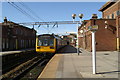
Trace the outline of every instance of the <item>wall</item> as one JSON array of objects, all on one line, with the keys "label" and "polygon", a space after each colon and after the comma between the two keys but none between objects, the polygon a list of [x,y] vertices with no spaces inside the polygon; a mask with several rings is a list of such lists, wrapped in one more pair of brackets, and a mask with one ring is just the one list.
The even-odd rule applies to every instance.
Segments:
[{"label": "wall", "polygon": [[[108,20],[110,19],[106,20],[104,19],[102,20],[97,20],[96,23],[99,27],[98,31],[96,33],[96,50],[99,51],[115,51],[116,49],[116,30],[114,33],[111,27],[116,27],[116,23],[115,25],[116,21],[114,20]],[[109,22],[108,23],[108,25],[105,24],[105,21]],[[105,27],[106,26],[109,28],[105,29]]]},{"label": "wall", "polygon": [[[102,13],[103,15],[102,14],[103,18],[107,18],[108,14],[110,16],[110,20],[112,15],[114,12],[115,17],[113,18],[116,19],[116,46],[118,51],[120,51],[120,27],[119,29],[120,24],[119,15],[120,17],[120,0],[117,1],[117,2],[105,9]],[[119,12],[119,13],[117,12],[118,10]]]},{"label": "wall", "polygon": [[14,24],[14,26],[13,24],[11,29],[9,25],[4,25],[6,24],[2,25],[2,47],[3,51],[10,50],[24,49],[29,48],[35,48],[35,43],[36,35],[36,31],[32,29],[22,26]]},{"label": "wall", "polygon": [[[96,33],[96,50],[99,51],[115,51],[116,49],[116,31],[113,32],[113,29],[111,29],[116,27],[116,20],[114,19],[97,19],[95,22],[95,24],[99,26],[99,28],[97,32]],[[83,48],[89,51],[92,51],[92,40],[91,31],[88,31],[88,27],[94,25],[94,20],[92,19],[88,21],[86,25],[85,23],[85,29],[84,27],[85,30],[85,34],[84,32],[85,36],[83,37],[79,37],[79,44],[80,48]],[[106,30],[105,27],[106,26],[105,21],[109,22],[108,23],[107,27],[108,25],[108,27]],[[82,31],[84,26],[81,26],[83,27],[79,29],[79,33],[81,29]],[[80,33],[79,34],[80,36]]]}]

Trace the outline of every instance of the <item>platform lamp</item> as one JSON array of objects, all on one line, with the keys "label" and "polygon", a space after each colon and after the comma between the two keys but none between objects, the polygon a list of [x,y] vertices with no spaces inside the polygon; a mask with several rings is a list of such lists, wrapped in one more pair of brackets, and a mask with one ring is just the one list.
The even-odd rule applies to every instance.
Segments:
[{"label": "platform lamp", "polygon": [[80,22],[81,25],[82,23],[82,19],[84,15],[83,14],[79,14]]},{"label": "platform lamp", "polygon": [[[83,14],[79,14],[80,22],[77,22],[77,52],[79,56],[79,49],[78,44],[79,46],[78,41],[78,33],[79,23],[81,26],[82,22]],[[75,20],[76,14],[72,14],[73,22],[74,24]]]},{"label": "platform lamp", "polygon": [[73,22],[74,24],[75,20],[76,14],[72,14]]}]

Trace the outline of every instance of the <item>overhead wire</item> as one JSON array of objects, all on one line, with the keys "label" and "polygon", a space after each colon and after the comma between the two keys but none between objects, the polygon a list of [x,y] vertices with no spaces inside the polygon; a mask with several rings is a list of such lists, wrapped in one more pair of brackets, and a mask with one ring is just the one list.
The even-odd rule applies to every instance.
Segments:
[{"label": "overhead wire", "polygon": [[[18,0],[22,2],[18,2],[23,6],[30,12],[37,18],[44,22],[46,22],[42,19],[33,11],[26,5],[20,0]],[[49,28],[47,23],[45,23],[47,26]],[[56,22],[55,24],[52,26],[56,25]],[[50,33],[50,30],[48,30],[49,31]],[[51,31],[52,29],[53,29],[52,27]],[[57,25],[58,25],[59,24],[57,24]]]},{"label": "overhead wire", "polygon": [[[26,5],[22,2],[19,2],[19,4],[20,4],[25,8],[37,18],[42,21],[44,22],[46,22],[42,19],[33,11]],[[50,32],[49,28],[49,24],[45,23],[47,26],[47,28],[43,27],[48,30],[48,34]],[[39,26],[38,25],[38,27],[39,27]]]},{"label": "overhead wire", "polygon": [[[31,13],[34,14],[32,16],[29,14],[19,6],[13,2],[9,0],[8,2],[7,0],[7,2],[16,8],[17,6],[17,10],[18,8],[20,12],[21,10],[23,14],[27,14],[28,15],[34,19],[38,21],[42,20],[40,21],[46,22],[42,19],[33,11],[26,5],[20,0],[18,0],[19,5],[20,4],[25,8]],[[21,2],[20,3],[20,1],[21,1]],[[33,16],[34,16],[34,17],[33,18]],[[38,19],[39,19],[40,20],[38,20]]]},{"label": "overhead wire", "polygon": [[8,2],[8,3],[18,10],[29,18],[34,21],[36,21],[36,19],[30,15],[28,13],[18,6],[13,2]]},{"label": "overhead wire", "polygon": [[[55,23],[51,29],[50,29],[48,33],[50,33],[56,24],[56,26],[59,24]],[[54,28],[54,30],[55,30],[55,29]]]},{"label": "overhead wire", "polygon": [[42,19],[33,11],[26,5],[22,2],[19,2],[19,4],[21,4],[23,6],[30,12],[37,18],[42,21],[44,22],[46,22]]},{"label": "overhead wire", "polygon": [[[18,3],[21,5],[25,8],[31,13],[38,19],[44,22],[45,22],[45,20],[41,18],[32,10],[26,5],[21,1],[23,0],[18,0]],[[44,24],[49,25],[47,23]]]},{"label": "overhead wire", "polygon": [[[32,16],[29,14],[19,6],[13,2],[10,2],[10,0],[9,1],[8,3],[18,10],[29,18],[34,21],[37,21],[38,19],[44,22],[46,22],[42,19],[34,12],[26,5],[22,2],[19,2],[19,4],[20,4],[25,8],[31,13],[34,15]],[[44,28],[48,30],[48,34],[50,31],[49,29],[44,27]],[[47,26],[47,28],[49,24],[45,23]],[[52,28],[51,31],[53,28],[52,26]],[[34,17],[33,18],[33,16],[34,16]],[[55,24],[56,24],[56,23],[55,22]]]},{"label": "overhead wire", "polygon": [[[18,10],[23,14],[25,15],[32,20],[34,21],[36,21],[34,20],[39,21],[33,17],[21,8],[16,4],[13,2],[8,2],[8,3]],[[29,8],[31,11],[33,13],[31,9]],[[40,19],[43,21],[45,20]],[[10,1],[11,0],[9,0],[9,1]],[[24,6],[25,6],[25,5],[24,4]]]}]

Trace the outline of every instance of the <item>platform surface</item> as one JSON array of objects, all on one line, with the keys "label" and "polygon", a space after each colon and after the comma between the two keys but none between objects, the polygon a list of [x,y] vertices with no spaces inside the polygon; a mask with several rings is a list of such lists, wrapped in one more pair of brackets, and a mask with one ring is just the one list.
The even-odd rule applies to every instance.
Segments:
[{"label": "platform surface", "polygon": [[[79,56],[76,52],[76,49],[75,48],[71,46],[68,46],[66,47],[60,52],[54,55],[54,56],[49,62],[44,69],[38,78],[38,80],[42,80],[44,78],[78,78],[76,79],[82,78],[80,79],[87,78],[111,78],[107,80],[116,80],[118,78],[118,52],[116,51],[99,52],[97,52],[97,67],[96,65],[97,70],[97,74],[93,74],[92,71],[92,57],[91,52],[88,52],[84,50],[81,51],[80,55]],[[112,79],[112,78],[116,78],[116,79]]]},{"label": "platform surface", "polygon": [[19,50],[9,51],[0,52],[0,56],[8,55],[13,54],[24,52],[29,51],[36,50],[34,48],[31,48],[27,49],[23,49]]}]

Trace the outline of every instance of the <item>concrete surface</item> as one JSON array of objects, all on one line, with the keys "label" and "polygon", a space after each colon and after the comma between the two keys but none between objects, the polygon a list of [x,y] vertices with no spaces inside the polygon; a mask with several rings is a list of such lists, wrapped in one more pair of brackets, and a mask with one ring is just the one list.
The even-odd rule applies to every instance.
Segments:
[{"label": "concrete surface", "polygon": [[77,79],[82,78],[80,79],[90,78],[92,80],[92,78],[106,78],[104,79],[111,78],[112,79],[109,79],[107,80],[115,80],[113,79],[112,78],[117,78],[116,79],[118,78],[119,69],[118,71],[118,52],[116,51],[107,51],[97,52],[96,58],[97,60],[97,74],[92,74],[92,56],[91,52],[88,52],[82,49],[79,50],[81,51],[79,57],[77,53],[76,52],[75,54],[76,50],[75,48],[71,46],[68,46],[63,49],[51,59],[41,74],[38,78],[38,80],[44,78],[76,78]]}]

